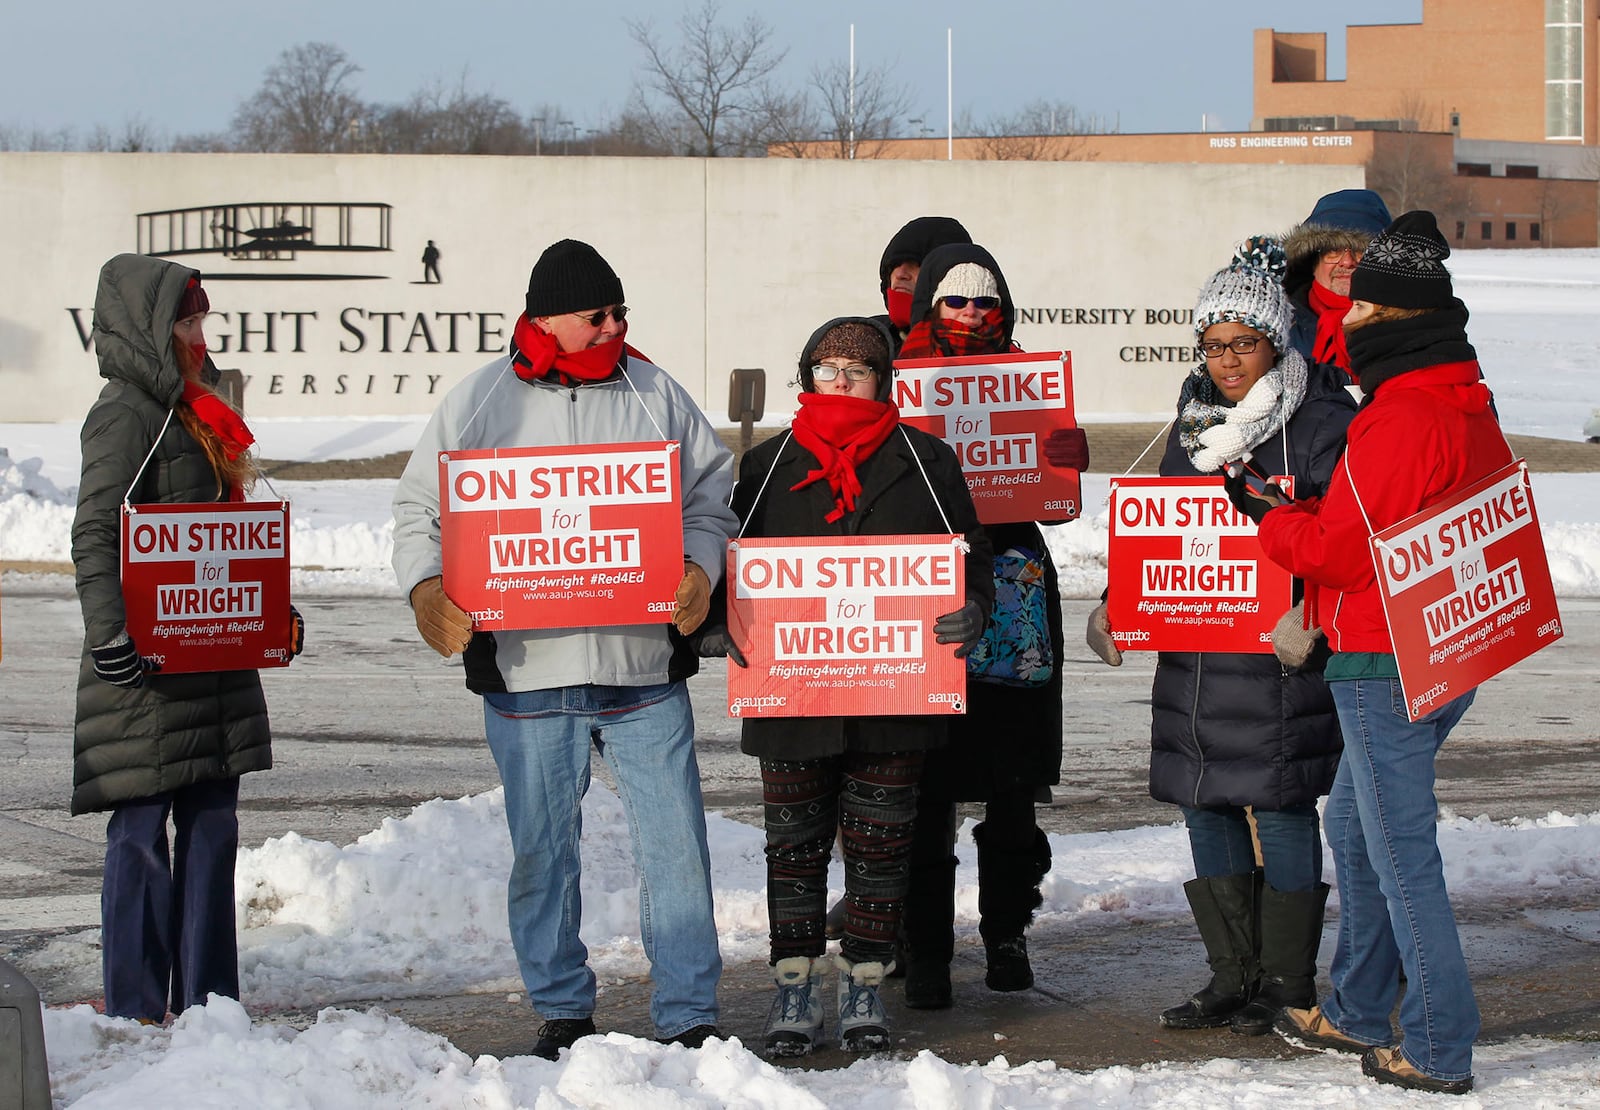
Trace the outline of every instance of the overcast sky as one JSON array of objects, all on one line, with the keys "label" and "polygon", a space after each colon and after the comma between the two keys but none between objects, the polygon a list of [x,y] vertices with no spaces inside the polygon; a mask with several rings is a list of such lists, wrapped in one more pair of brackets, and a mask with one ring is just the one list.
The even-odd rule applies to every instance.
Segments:
[{"label": "overcast sky", "polygon": [[[361,67],[354,89],[363,100],[394,104],[437,81],[499,96],[523,113],[554,104],[580,128],[602,124],[625,104],[640,58],[624,20],[649,17],[669,37],[685,5],[674,0],[612,0],[598,5],[520,0],[212,0],[196,5],[139,3],[128,0],[6,0],[0,20],[6,58],[0,69],[0,128],[88,131],[101,124],[116,132],[136,118],[163,136],[226,131],[237,106],[259,86],[264,72],[287,47],[315,40],[337,44]],[[954,28],[954,107],[979,119],[1012,112],[1032,100],[1064,101],[1124,132],[1195,131],[1206,114],[1210,130],[1247,130],[1251,119],[1252,31],[1258,27],[1329,33],[1330,77],[1343,76],[1346,24],[1419,21],[1422,0],[1237,0],[1199,5],[1191,0],[925,0],[895,4],[824,0],[779,3],[721,0],[722,18],[731,25],[754,13],[767,22],[789,53],[779,74],[790,87],[802,87],[813,64],[848,58],[849,27],[855,23],[858,65],[893,63],[895,78],[913,89],[914,115],[945,127],[946,27]]]}]

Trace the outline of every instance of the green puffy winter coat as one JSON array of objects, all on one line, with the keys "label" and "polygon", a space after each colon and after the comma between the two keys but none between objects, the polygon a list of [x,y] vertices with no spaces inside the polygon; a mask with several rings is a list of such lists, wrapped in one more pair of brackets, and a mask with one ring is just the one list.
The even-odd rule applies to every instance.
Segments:
[{"label": "green puffy winter coat", "polygon": [[[120,506],[126,493],[132,503],[225,501],[226,496],[202,448],[172,412],[182,393],[182,375],[171,346],[178,303],[195,270],[159,259],[124,253],[102,267],[94,308],[93,335],[101,376],[108,379],[81,429],[82,475],[72,534],[72,553],[86,632],[78,685],[74,740],[73,814],[113,808],[120,803],[271,767],[270,732],[263,693],[256,670],[148,676],[143,686],[132,690],[107,684],[95,675],[88,649],[106,644],[124,630],[125,614],[120,582]],[[153,444],[157,445],[135,486],[133,482]]]}]

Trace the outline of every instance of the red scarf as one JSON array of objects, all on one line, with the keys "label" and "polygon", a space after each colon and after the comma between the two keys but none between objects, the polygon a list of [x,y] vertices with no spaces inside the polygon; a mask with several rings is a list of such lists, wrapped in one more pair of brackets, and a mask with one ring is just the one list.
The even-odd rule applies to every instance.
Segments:
[{"label": "red scarf", "polygon": [[887,289],[884,296],[888,316],[892,325],[898,330],[903,332],[909,328],[913,299],[913,293],[903,290]]},{"label": "red scarf", "polygon": [[873,454],[887,439],[899,421],[899,410],[892,402],[878,401],[838,394],[804,393],[798,398],[801,406],[792,423],[792,431],[799,444],[814,455],[821,465],[790,489],[798,490],[825,478],[835,496],[835,508],[824,517],[827,522],[835,523],[854,508],[862,487],[856,472],[857,465]]},{"label": "red scarf", "polygon": [[521,380],[529,382],[546,377],[554,369],[563,381],[596,382],[609,377],[616,368],[624,353],[648,362],[641,353],[625,343],[627,324],[623,321],[621,333],[615,339],[575,352],[561,351],[553,334],[542,331],[525,314],[519,316],[515,325],[511,350],[513,370]]},{"label": "red scarf", "polygon": [[1003,312],[999,307],[986,313],[977,328],[971,330],[956,320],[925,319],[910,329],[897,357],[906,359],[972,356],[1002,352],[1008,348],[1003,335]]},{"label": "red scarf", "polygon": [[1351,298],[1338,294],[1315,280],[1310,285],[1308,300],[1311,307],[1317,314],[1317,327],[1312,350],[1313,361],[1317,363],[1333,363],[1350,373],[1350,362],[1343,329],[1343,321],[1351,306]]},{"label": "red scarf", "polygon": [[196,382],[185,380],[182,401],[190,406],[199,420],[211,428],[217,435],[229,460],[235,460],[256,441],[240,414],[210,389]]}]

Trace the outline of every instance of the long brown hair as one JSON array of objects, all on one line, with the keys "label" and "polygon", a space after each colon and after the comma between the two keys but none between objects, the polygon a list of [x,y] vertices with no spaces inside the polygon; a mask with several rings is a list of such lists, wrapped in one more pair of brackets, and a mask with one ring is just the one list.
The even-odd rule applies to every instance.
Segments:
[{"label": "long brown hair", "polygon": [[1344,330],[1347,335],[1362,328],[1382,322],[1410,319],[1426,315],[1439,310],[1431,308],[1401,308],[1392,306],[1373,304],[1373,312],[1364,318],[1346,326]]},{"label": "long brown hair", "polygon": [[[211,426],[199,418],[188,403],[180,400],[176,411],[183,426],[201,446],[224,494],[235,488],[247,494],[253,487],[259,472],[251,452],[245,451],[230,459],[221,439]],[[188,344],[174,342],[173,349],[185,380],[200,383],[202,388],[211,389],[200,380],[201,362]],[[226,400],[218,395],[218,400],[227,405]]]}]

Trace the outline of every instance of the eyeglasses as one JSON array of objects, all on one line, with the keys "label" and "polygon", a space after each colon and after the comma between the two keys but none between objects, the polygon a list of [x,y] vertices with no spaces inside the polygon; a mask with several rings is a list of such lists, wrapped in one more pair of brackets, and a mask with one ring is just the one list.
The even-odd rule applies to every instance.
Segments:
[{"label": "eyeglasses", "polygon": [[1339,249],[1332,249],[1321,252],[1321,262],[1326,263],[1335,263],[1348,256],[1351,262],[1356,263],[1360,262],[1364,252],[1351,248],[1343,248]]},{"label": "eyeglasses", "polygon": [[600,309],[590,313],[583,313],[573,312],[568,314],[585,321],[589,326],[599,328],[608,316],[620,323],[624,321],[629,311],[627,305],[618,305],[613,307]]},{"label": "eyeglasses", "polygon": [[1249,335],[1240,335],[1227,342],[1213,340],[1199,343],[1199,347],[1204,356],[1209,359],[1220,357],[1225,349],[1241,355],[1251,354],[1266,337]]},{"label": "eyeglasses", "polygon": [[951,308],[959,311],[966,308],[969,303],[979,310],[985,312],[998,308],[1001,302],[998,297],[981,296],[972,298],[950,295],[940,299]]},{"label": "eyeglasses", "polygon": [[849,381],[860,382],[868,379],[876,372],[872,367],[862,364],[851,364],[841,368],[823,364],[818,364],[811,367],[811,372],[815,381],[832,382],[842,371]]}]

